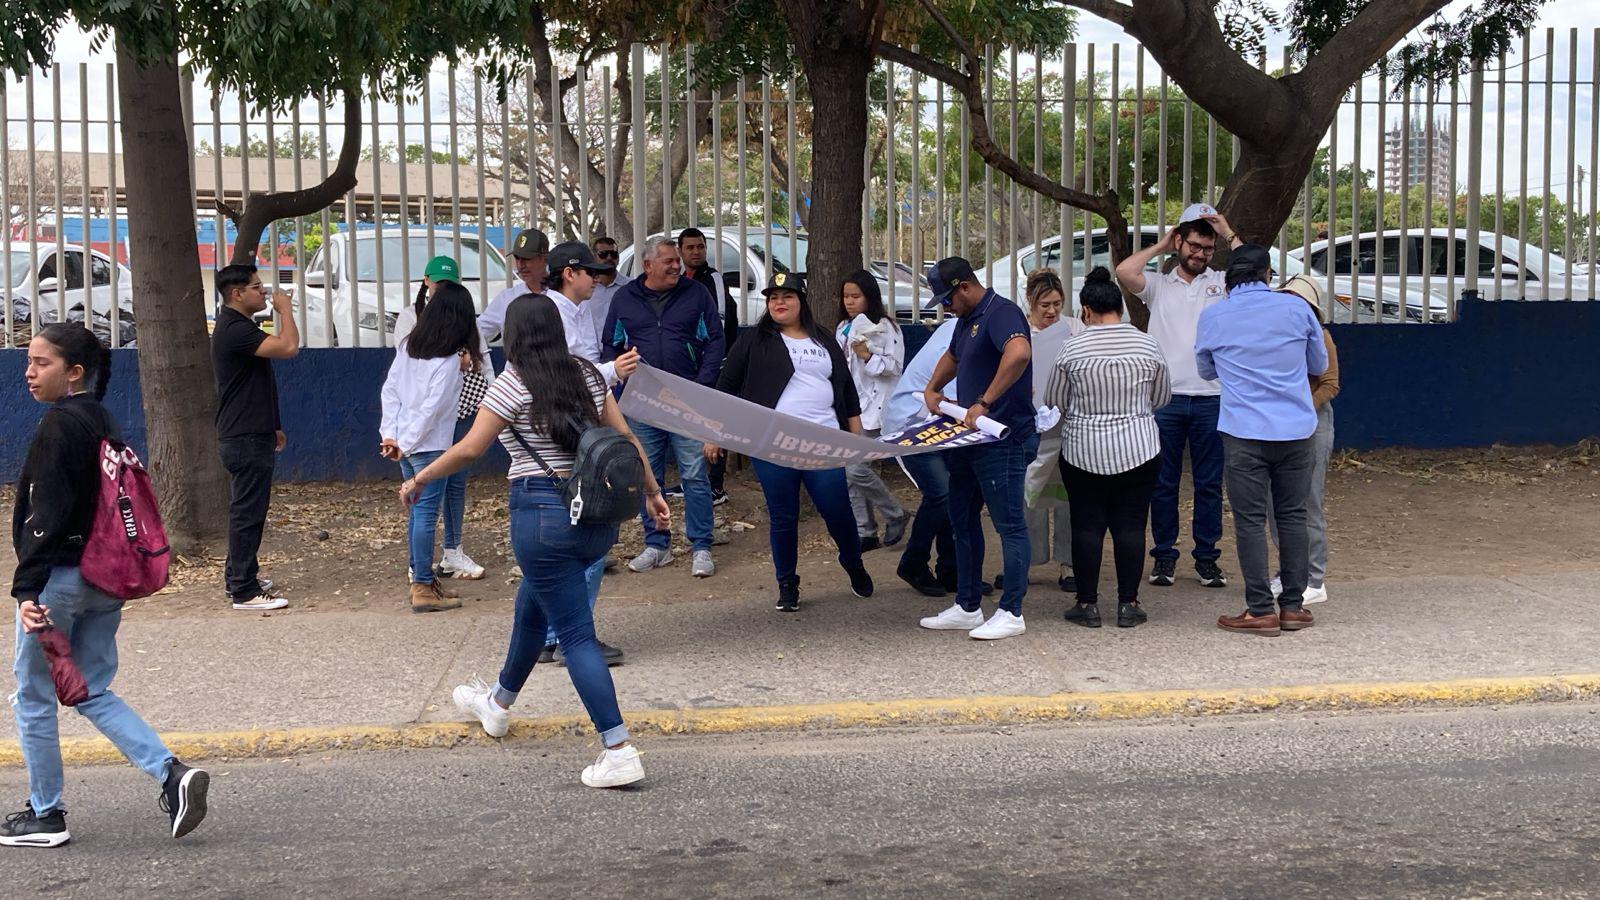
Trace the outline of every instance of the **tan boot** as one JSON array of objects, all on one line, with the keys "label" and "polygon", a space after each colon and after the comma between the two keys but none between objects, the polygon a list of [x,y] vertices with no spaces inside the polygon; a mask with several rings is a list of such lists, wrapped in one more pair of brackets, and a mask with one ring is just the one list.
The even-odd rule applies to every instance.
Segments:
[{"label": "tan boot", "polygon": [[410,593],[412,613],[425,613],[458,608],[462,605],[459,600],[443,597],[436,589],[434,584],[412,583]]}]

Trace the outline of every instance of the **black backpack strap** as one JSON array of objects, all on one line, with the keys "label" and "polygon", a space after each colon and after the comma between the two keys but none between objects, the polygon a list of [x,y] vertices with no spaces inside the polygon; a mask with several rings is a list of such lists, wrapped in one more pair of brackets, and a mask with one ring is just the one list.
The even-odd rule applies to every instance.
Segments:
[{"label": "black backpack strap", "polygon": [[560,481],[561,479],[542,457],[520,433],[514,424],[507,424],[514,438],[531,457],[544,469],[547,476],[553,480]]}]

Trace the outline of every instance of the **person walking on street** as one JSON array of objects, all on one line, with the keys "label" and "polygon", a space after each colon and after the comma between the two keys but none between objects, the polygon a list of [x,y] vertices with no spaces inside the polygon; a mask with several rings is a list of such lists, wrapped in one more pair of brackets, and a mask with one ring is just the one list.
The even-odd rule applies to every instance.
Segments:
[{"label": "person walking on street", "polygon": [[118,669],[116,639],[124,604],[87,583],[79,570],[99,500],[101,440],[120,439],[119,427],[101,403],[110,377],[111,354],[87,328],[73,322],[47,325],[29,342],[25,377],[30,396],[48,406],[29,444],[16,491],[11,536],[17,562],[10,591],[18,603],[14,669],[17,687],[11,699],[30,794],[25,808],[0,822],[0,846],[44,848],[61,846],[72,839],[65,822],[63,759],[58,734],[58,699],[50,662],[37,635],[51,628],[64,636],[87,687],[87,696],[74,707],[129,760],[161,785],[160,801],[173,839],[191,833],[206,816],[209,774],[180,762],[151,727],[110,688]]},{"label": "person walking on street", "polygon": [[498,292],[478,315],[477,325],[486,342],[492,342],[501,336],[508,306],[511,302],[528,293],[539,294],[543,292],[545,279],[548,272],[548,256],[551,244],[545,233],[536,228],[527,228],[518,232],[508,250],[511,266],[517,281]]},{"label": "person walking on street", "polygon": [[[1325,584],[1328,550],[1325,498],[1326,471],[1330,461],[1334,437],[1334,421],[1332,401],[1340,391],[1340,382],[1337,350],[1330,332],[1324,324],[1322,334],[1329,364],[1323,374],[1310,376],[1312,401],[1317,413],[1317,428],[1313,435],[1313,468],[1307,508],[1308,549],[1309,555],[1308,580],[1303,602],[1308,605],[1327,601],[1328,594]],[[1311,306],[1314,315],[1321,321],[1323,287],[1321,283],[1305,275],[1297,275],[1282,286],[1281,291],[1299,296]],[[1276,520],[1269,509],[1269,524],[1273,542],[1281,548],[1280,535]],[[1273,579],[1272,590],[1275,597],[1282,594],[1282,571]]]},{"label": "person walking on street", "polygon": [[285,608],[289,601],[273,592],[273,582],[259,577],[258,555],[268,512],[276,456],[288,443],[282,428],[272,359],[291,359],[299,353],[299,336],[288,291],[274,291],[271,302],[276,316],[276,332],[269,336],[255,323],[254,316],[267,308],[267,292],[254,265],[228,265],[218,272],[214,283],[222,303],[217,312],[210,345],[218,396],[216,423],[220,457],[231,479],[231,490],[225,582],[227,596],[234,610],[257,612]]},{"label": "person walking on street", "polygon": [[[942,390],[954,379],[959,382],[955,403],[967,409],[966,427],[976,429],[978,417],[989,417],[1010,429],[1006,439],[946,451],[950,474],[950,510],[957,557],[958,587],[954,605],[935,616],[922,618],[921,627],[938,630],[969,630],[970,638],[986,640],[1001,639],[1025,633],[1022,605],[1027,591],[1031,549],[1024,514],[1024,476],[1038,449],[1032,393],[1031,330],[1019,305],[981,285],[967,260],[950,256],[929,268],[928,281],[936,301],[960,317],[949,348],[940,359],[924,393],[924,404],[933,413],[947,400]],[[997,611],[985,622],[981,613],[983,537],[980,515],[985,504],[1002,544],[1004,586]]]},{"label": "person walking on street", "polygon": [[[858,434],[862,433],[860,402],[842,351],[825,329],[816,322],[806,301],[805,284],[800,276],[779,271],[763,291],[767,308],[759,322],[736,342],[719,377],[718,390],[803,420]],[[838,561],[849,577],[852,591],[860,599],[872,596],[874,584],[863,564],[844,469],[801,470],[757,459],[751,462],[761,485],[769,514],[769,540],[778,588],[777,611],[792,612],[799,610],[798,543],[801,487],[809,494],[838,550]],[[715,457],[723,453],[717,446],[705,445],[706,456]]]},{"label": "person walking on street", "polygon": [[[443,557],[436,571],[444,577],[468,580],[481,580],[485,574],[485,569],[467,555],[463,546],[464,524],[469,472],[463,471],[451,476],[445,488],[441,511],[444,524]],[[492,378],[492,369],[487,342],[479,333],[478,353],[474,355],[463,352],[459,357],[463,377],[451,442],[459,441],[467,432]],[[430,259],[426,265],[423,279],[413,303],[400,311],[393,331],[397,351],[400,344],[414,329],[423,309],[442,283],[460,284],[459,266],[452,257],[441,255]]]},{"label": "person walking on street", "polygon": [[[1308,578],[1307,506],[1315,460],[1314,435],[1319,423],[1311,396],[1310,377],[1325,373],[1329,362],[1322,325],[1301,298],[1269,289],[1271,267],[1269,250],[1251,243],[1233,249],[1226,273],[1227,299],[1201,314],[1195,350],[1200,376],[1220,380],[1223,392],[1219,424],[1227,449],[1227,479],[1247,609],[1242,615],[1220,617],[1218,623],[1223,630],[1272,636],[1313,626],[1313,616],[1302,607]],[[1269,507],[1278,526],[1282,591],[1275,604],[1271,589],[1266,526]]]},{"label": "person walking on street", "polygon": [[[1220,240],[1236,245],[1237,239],[1227,221],[1209,204],[1192,204],[1180,214],[1178,225],[1160,242],[1132,254],[1115,268],[1119,285],[1143,301],[1149,311],[1148,333],[1161,346],[1172,381],[1173,401],[1156,411],[1162,450],[1159,476],[1152,496],[1150,516],[1154,563],[1149,579],[1151,585],[1170,586],[1175,582],[1179,532],[1179,496],[1185,446],[1189,450],[1195,504],[1191,524],[1196,577],[1203,587],[1224,588],[1228,582],[1218,564],[1222,527],[1223,444],[1217,430],[1221,388],[1216,382],[1199,376],[1195,360],[1195,337],[1201,313],[1225,298],[1224,273],[1208,268]],[[1176,256],[1176,264],[1166,274],[1150,274],[1145,269],[1158,257],[1168,254]]]},{"label": "person walking on street", "polygon": [[[546,294],[554,303],[561,317],[568,353],[594,365],[610,387],[630,377],[637,368],[640,355],[633,349],[610,362],[602,362],[598,330],[582,308],[590,302],[599,276],[616,271],[613,266],[599,262],[584,243],[574,241],[560,244],[550,252],[551,270],[546,281]],[[605,554],[583,573],[590,609],[595,608],[607,559]],[[559,637],[552,625],[539,661],[563,663],[564,657],[559,646]],[[608,665],[621,665],[624,655],[623,650],[597,640]]]},{"label": "person walking on street", "polygon": [[[862,434],[876,439],[882,432],[885,405],[904,367],[904,339],[897,324],[886,312],[876,278],[863,269],[846,277],[840,291],[839,322],[835,336],[844,354],[860,401]],[[850,501],[863,551],[895,546],[901,542],[911,518],[870,463],[858,462],[845,467]],[[885,529],[881,543],[877,531],[877,512],[882,514]]]},{"label": "person walking on street", "polygon": [[[460,354],[468,354],[470,365],[482,366],[471,293],[455,282],[442,282],[423,311],[414,329],[399,344],[381,392],[380,454],[399,463],[407,479],[439,457],[452,444],[464,377]],[[411,610],[414,614],[460,608],[461,602],[440,586],[433,567],[433,549],[439,514],[448,486],[449,479],[434,482],[409,510],[407,531]]]},{"label": "person walking on street", "polygon": [[[700,284],[681,276],[681,262],[676,245],[670,239],[659,237],[648,240],[640,251],[645,275],[628,283],[615,295],[601,334],[603,358],[610,362],[636,349],[643,363],[709,387],[715,387],[722,365],[725,347],[721,317],[713,297]],[[713,501],[702,443],[641,422],[629,422],[646,451],[656,480],[663,479],[669,451],[675,458],[684,489],[685,529],[692,548],[691,575],[710,578],[716,571],[712,555]],[[643,513],[646,547],[627,565],[630,570],[640,574],[672,563],[670,530]]]},{"label": "person walking on street", "polygon": [[1053,366],[1042,402],[1061,411],[1061,421],[1041,438],[1037,462],[1030,470],[1030,495],[1043,491],[1042,483],[1059,471],[1071,506],[1073,558],[1077,560],[1076,604],[1065,612],[1065,620],[1081,626],[1099,628],[1098,582],[1106,532],[1111,531],[1118,595],[1117,626],[1134,627],[1147,620],[1137,596],[1143,573],[1149,499],[1160,464],[1160,442],[1154,412],[1171,400],[1171,385],[1163,355],[1154,338],[1123,322],[1123,300],[1108,271],[1099,266],[1087,275],[1080,297],[1085,330],[1067,340]]},{"label": "person walking on street", "polygon": [[[899,457],[899,461],[917,489],[920,497],[897,568],[897,575],[920,594],[939,599],[957,590],[954,537],[949,514],[949,471],[944,451],[935,451]],[[906,366],[885,406],[883,431],[893,434],[927,419],[930,413],[925,404],[924,393],[935,367],[948,348],[956,327],[956,319],[948,316],[932,333]],[[958,390],[958,384],[952,381],[945,390]],[[929,571],[936,549],[938,558]]]},{"label": "person walking on street", "polygon": [[[620,787],[645,777],[638,750],[629,744],[614,685],[595,634],[583,573],[613,545],[618,529],[613,525],[574,524],[562,495],[562,480],[571,473],[580,436],[591,427],[607,426],[627,434],[627,426],[599,370],[567,350],[561,317],[552,298],[525,294],[506,307],[506,369],[491,388],[468,436],[400,486],[401,501],[413,505],[428,486],[473,463],[497,438],[510,456],[510,539],[523,576],[517,595],[508,653],[493,687],[476,678],[454,689],[452,697],[459,711],[476,719],[490,736],[501,737],[509,731],[510,709],[538,661],[549,627],[556,627],[568,674],[605,747],[594,764],[582,770],[581,783],[595,788]],[[670,513],[647,466],[644,487],[647,513],[663,525]],[[538,385],[539,401],[535,402],[529,386]]]},{"label": "person walking on street", "polygon": [[[1059,565],[1057,586],[1065,593],[1076,593],[1076,584],[1073,572],[1073,542],[1070,504],[1044,499],[1041,494],[1027,506],[1025,516],[1030,538],[1032,566],[1039,566],[1054,560]],[[1052,268],[1038,269],[1028,275],[1025,288],[1028,307],[1028,318],[1032,337],[1037,341],[1039,333],[1062,322],[1070,335],[1081,334],[1086,326],[1081,318],[1063,317],[1065,306],[1065,289],[1060,277]],[[1055,360],[1036,360],[1035,365],[1054,366]],[[1043,397],[1035,397],[1036,405],[1050,406]]]},{"label": "person walking on street", "polygon": [[[679,231],[677,242],[684,269],[684,276],[706,288],[722,312],[724,346],[731,348],[738,334],[739,329],[737,305],[729,293],[719,271],[709,262],[707,240],[703,232],[694,226]],[[708,479],[711,486],[713,507],[728,503],[729,497],[725,490],[727,455],[721,454],[709,465]],[[667,494],[670,498],[675,493],[669,489]],[[681,485],[676,493],[681,497]]]}]

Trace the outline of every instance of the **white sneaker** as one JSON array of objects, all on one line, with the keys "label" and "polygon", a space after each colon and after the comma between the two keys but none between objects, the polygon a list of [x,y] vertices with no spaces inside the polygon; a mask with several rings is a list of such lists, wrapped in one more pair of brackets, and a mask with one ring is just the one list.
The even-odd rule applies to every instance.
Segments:
[{"label": "white sneaker", "polygon": [[984,618],[980,609],[969,612],[962,609],[959,604],[954,604],[935,616],[922,618],[919,623],[922,628],[933,630],[971,630],[984,624]]},{"label": "white sneaker", "polygon": [[642,552],[628,563],[629,570],[636,573],[641,573],[669,565],[673,559],[670,550],[652,547],[646,547]]},{"label": "white sneaker", "polygon": [[248,600],[242,601],[235,600],[232,604],[233,610],[246,611],[271,611],[285,608],[289,605],[286,598],[273,596],[269,593],[264,592]]},{"label": "white sneaker", "polygon": [[986,622],[969,632],[969,637],[979,640],[997,640],[1023,634],[1026,630],[1023,616],[1012,614],[1004,610],[997,610]]},{"label": "white sneaker", "polygon": [[698,578],[704,578],[714,576],[716,569],[710,550],[694,550],[692,557],[692,576]]},{"label": "white sneaker", "polygon": [[478,580],[483,578],[485,574],[485,569],[470,558],[459,548],[445,550],[440,567],[440,574],[446,577],[467,580]]},{"label": "white sneaker", "polygon": [[1320,587],[1307,587],[1303,595],[1303,604],[1310,604],[1326,602],[1328,599],[1328,592],[1325,586]]},{"label": "white sneaker", "polygon": [[617,749],[604,749],[594,764],[585,768],[581,775],[582,784],[595,788],[609,788],[620,787],[640,781],[644,776],[640,752],[630,744]]},{"label": "white sneaker", "polygon": [[486,733],[492,737],[500,738],[507,734],[509,727],[509,711],[494,703],[491,696],[492,688],[475,675],[470,683],[456,686],[452,695],[455,705],[462,714],[474,717],[480,722]]}]

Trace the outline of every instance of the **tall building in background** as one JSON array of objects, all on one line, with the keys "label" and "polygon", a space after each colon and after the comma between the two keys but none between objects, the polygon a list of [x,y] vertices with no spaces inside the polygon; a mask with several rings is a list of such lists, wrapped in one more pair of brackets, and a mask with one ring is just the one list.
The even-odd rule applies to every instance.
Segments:
[{"label": "tall building in background", "polygon": [[1447,200],[1456,194],[1456,186],[1450,178],[1450,157],[1454,149],[1449,140],[1448,120],[1437,118],[1432,127],[1433,152],[1430,157],[1428,142],[1429,130],[1424,107],[1418,97],[1411,99],[1412,109],[1408,131],[1397,124],[1385,133],[1385,190],[1398,193],[1402,188],[1402,173],[1407,186],[1427,185],[1436,201]]}]

